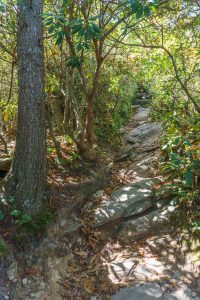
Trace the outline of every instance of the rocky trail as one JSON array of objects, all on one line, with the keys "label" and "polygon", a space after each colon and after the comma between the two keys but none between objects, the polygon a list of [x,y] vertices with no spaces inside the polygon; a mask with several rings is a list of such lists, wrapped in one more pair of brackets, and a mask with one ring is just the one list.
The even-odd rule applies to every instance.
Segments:
[{"label": "rocky trail", "polygon": [[[0,299],[47,300],[77,299],[84,300],[133,300],[137,299],[146,300],[158,299],[163,300],[200,300],[199,255],[190,242],[190,235],[173,227],[171,220],[176,213],[175,207],[170,205],[171,198],[169,190],[168,193],[156,192],[162,184],[163,180],[158,171],[158,147],[159,139],[162,134],[160,124],[148,122],[148,109],[136,105],[133,117],[124,129],[124,142],[119,153],[114,162],[103,188],[98,188],[99,178],[93,183],[95,192],[82,196],[69,210],[69,207],[61,211],[56,222],[49,227],[47,237],[41,243],[33,245],[31,250],[27,249],[23,255],[12,261],[7,268],[6,274],[9,282],[15,285],[15,296],[5,289],[9,284],[0,279]],[[75,213],[73,207],[78,208]]]}]

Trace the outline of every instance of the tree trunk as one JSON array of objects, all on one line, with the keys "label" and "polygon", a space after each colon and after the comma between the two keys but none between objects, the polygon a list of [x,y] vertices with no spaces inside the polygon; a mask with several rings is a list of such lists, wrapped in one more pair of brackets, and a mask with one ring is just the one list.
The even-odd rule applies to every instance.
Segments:
[{"label": "tree trunk", "polygon": [[62,95],[58,95],[58,96],[53,95],[48,97],[49,99],[49,105],[51,106],[51,110],[53,114],[53,119],[57,130],[61,135],[62,131],[63,115],[62,107],[62,103],[64,100],[62,99]]},{"label": "tree trunk", "polygon": [[14,196],[17,204],[25,211],[31,213],[37,213],[41,207],[45,189],[46,181],[46,129],[45,110],[44,87],[44,62],[43,43],[42,8],[43,0],[24,0],[19,2],[18,9],[17,56],[18,54],[18,88],[19,92],[18,109],[18,116],[16,142],[16,146],[14,158],[11,170],[6,187],[6,193]]},{"label": "tree trunk", "polygon": [[74,70],[71,68],[70,67],[67,71],[65,86],[65,90],[67,91],[67,95],[65,97],[65,107],[64,112],[63,125],[64,133],[72,134],[74,128],[73,127],[73,102],[74,96],[73,92],[74,76]]},{"label": "tree trunk", "polygon": [[87,99],[87,122],[86,126],[87,140],[89,144],[89,145],[93,146],[93,144],[97,142],[97,139],[94,133],[94,117],[93,106],[93,102],[89,99]]}]

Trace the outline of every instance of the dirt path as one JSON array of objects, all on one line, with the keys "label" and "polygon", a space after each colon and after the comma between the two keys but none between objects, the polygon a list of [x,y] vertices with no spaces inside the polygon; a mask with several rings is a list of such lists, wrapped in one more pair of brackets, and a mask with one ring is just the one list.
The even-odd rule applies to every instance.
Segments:
[{"label": "dirt path", "polygon": [[[80,221],[81,225],[80,244],[73,247],[72,251],[73,257],[68,266],[67,272],[62,277],[62,299],[77,299],[104,300],[108,299],[119,300],[132,300],[140,298],[144,300],[159,299],[196,300],[200,299],[200,283],[198,279],[198,255],[193,255],[187,244],[189,237],[176,230],[169,224],[169,220],[174,211],[174,207],[170,206],[170,198],[163,195],[155,197],[154,189],[162,180],[158,172],[158,143],[161,132],[160,125],[148,122],[148,109],[138,107],[136,113],[125,128],[124,133],[124,143],[112,169],[112,173],[106,188],[95,193],[87,202],[82,211]],[[196,260],[196,264],[191,261]]]},{"label": "dirt path", "polygon": [[[166,300],[200,300],[200,282],[198,278],[199,258],[198,253],[192,251],[188,245],[189,235],[175,229],[169,222],[170,217],[174,214],[174,207],[170,206],[170,197],[162,194],[155,196],[155,191],[162,181],[158,171],[158,143],[161,133],[161,129],[159,125],[148,121],[148,109],[136,107],[136,112],[124,130],[124,143],[118,156],[116,157],[104,189],[98,190],[83,202],[79,200],[79,209],[74,214],[72,210],[63,210],[56,223],[49,228],[47,238],[35,248],[25,254],[26,267],[25,271],[13,265],[13,276],[20,300],[60,300],[64,299],[85,300],[134,300],[139,298],[143,300],[159,299]],[[98,189],[99,184],[95,183],[94,190]],[[9,270],[12,274],[12,264]]]}]

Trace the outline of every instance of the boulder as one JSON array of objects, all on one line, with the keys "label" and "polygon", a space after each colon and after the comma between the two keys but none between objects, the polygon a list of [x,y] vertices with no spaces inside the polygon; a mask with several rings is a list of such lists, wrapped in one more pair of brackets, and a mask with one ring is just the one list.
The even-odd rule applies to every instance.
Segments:
[{"label": "boulder", "polygon": [[153,206],[153,202],[152,185],[157,184],[161,181],[157,178],[150,178],[146,179],[143,179],[133,184],[128,185],[112,193],[110,199],[106,199],[95,211],[94,216],[95,223],[94,226],[102,225],[111,221],[114,221],[118,219],[125,218],[132,216],[135,216],[142,213],[148,209]]},{"label": "boulder", "polygon": [[166,206],[166,207],[153,211],[150,213],[146,215],[139,218],[122,223],[118,229],[118,237],[121,241],[126,242],[134,241],[142,238],[150,234],[151,233],[161,231],[169,221],[169,220],[171,216],[174,212],[176,207],[172,206]]},{"label": "boulder", "polygon": [[131,143],[145,143],[145,146],[147,146],[150,144],[155,143],[158,138],[161,134],[161,127],[159,124],[155,123],[151,123],[147,122],[149,123],[144,123],[140,125],[135,128],[129,133],[126,135],[125,136],[125,140]]},{"label": "boulder", "polygon": [[147,153],[137,156],[133,163],[132,163],[128,166],[129,174],[133,174],[137,176],[142,176],[146,178],[149,177],[153,176],[155,174],[155,170],[158,163],[158,157],[156,153],[154,152],[150,152],[152,153]]}]

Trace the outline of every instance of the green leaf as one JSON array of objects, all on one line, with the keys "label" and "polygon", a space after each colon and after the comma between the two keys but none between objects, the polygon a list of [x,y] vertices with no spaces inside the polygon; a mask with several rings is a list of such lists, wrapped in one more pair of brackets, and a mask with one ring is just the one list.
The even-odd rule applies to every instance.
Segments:
[{"label": "green leaf", "polygon": [[8,248],[5,242],[5,241],[0,238],[0,256],[3,255],[4,255],[8,252]]},{"label": "green leaf", "polygon": [[198,169],[200,169],[200,160],[194,160],[196,159],[192,160],[192,162],[193,166],[197,168]]},{"label": "green leaf", "polygon": [[68,58],[67,66],[72,67],[72,68],[79,67],[81,65],[82,61],[82,59],[78,57],[72,57]]},{"label": "green leaf", "polygon": [[101,29],[94,23],[91,23],[91,24],[93,28],[96,33],[101,33]]},{"label": "green leaf", "polygon": [[62,25],[60,21],[59,21],[55,23],[55,28],[57,29],[61,27]]},{"label": "green leaf", "polygon": [[4,6],[2,5],[4,4],[0,4],[0,12],[3,12],[3,14],[6,10]]},{"label": "green leaf", "polygon": [[61,44],[63,40],[63,33],[61,31],[57,32],[56,36],[57,34],[56,45],[61,45]]},{"label": "green leaf", "polygon": [[76,34],[78,32],[82,29],[82,24],[78,24],[80,25],[73,25],[72,28],[72,34]]},{"label": "green leaf", "polygon": [[63,23],[67,23],[66,22],[65,18],[61,17],[63,16],[57,15],[55,18],[61,22]]},{"label": "green leaf", "polygon": [[136,14],[136,19],[140,19],[143,15],[143,10],[144,12],[143,7],[144,6],[140,6],[137,11]]},{"label": "green leaf", "polygon": [[44,22],[45,26],[50,26],[53,22],[54,18],[53,17],[46,19]]},{"label": "green leaf", "polygon": [[136,0],[130,0],[130,4],[132,9],[135,14],[140,7],[142,5]]},{"label": "green leaf", "polygon": [[154,0],[153,2],[154,6],[157,6],[158,4],[158,0]]},{"label": "green leaf", "polygon": [[28,214],[26,213],[22,215],[22,219],[24,223],[27,223],[31,221],[32,219],[32,217]]},{"label": "green leaf", "polygon": [[17,210],[12,210],[14,211],[10,211],[12,212],[10,213],[12,217],[15,217],[16,218],[20,216],[21,215],[21,211]]},{"label": "green leaf", "polygon": [[150,7],[149,6],[145,6],[144,9],[144,15],[147,17],[149,17],[151,13]]},{"label": "green leaf", "polygon": [[93,16],[89,17],[89,20],[94,20],[92,21],[99,19],[100,15],[96,15],[98,16]]},{"label": "green leaf", "polygon": [[68,4],[68,0],[63,0],[63,4],[61,5],[66,6]]},{"label": "green leaf", "polygon": [[49,35],[50,34],[53,33],[54,29],[55,31],[55,26],[53,24],[48,30]]},{"label": "green leaf", "polygon": [[78,36],[83,37],[85,33],[85,29],[83,28],[81,28],[78,33]]},{"label": "green leaf", "polygon": [[47,13],[43,13],[42,16],[43,16],[46,17],[44,16],[49,17],[54,15],[50,12],[45,12]]},{"label": "green leaf", "polygon": [[90,41],[91,37],[90,31],[88,30],[86,30],[85,33],[85,39],[88,41]]},{"label": "green leaf", "polygon": [[5,217],[1,209],[0,212],[0,220],[1,222],[4,218]]},{"label": "green leaf", "polygon": [[193,181],[193,177],[192,170],[190,169],[188,169],[185,174],[184,176],[186,185],[188,186],[192,186]]},{"label": "green leaf", "polygon": [[78,52],[84,49],[84,45],[83,47],[82,43],[78,43],[78,46],[77,44],[76,49]]}]

